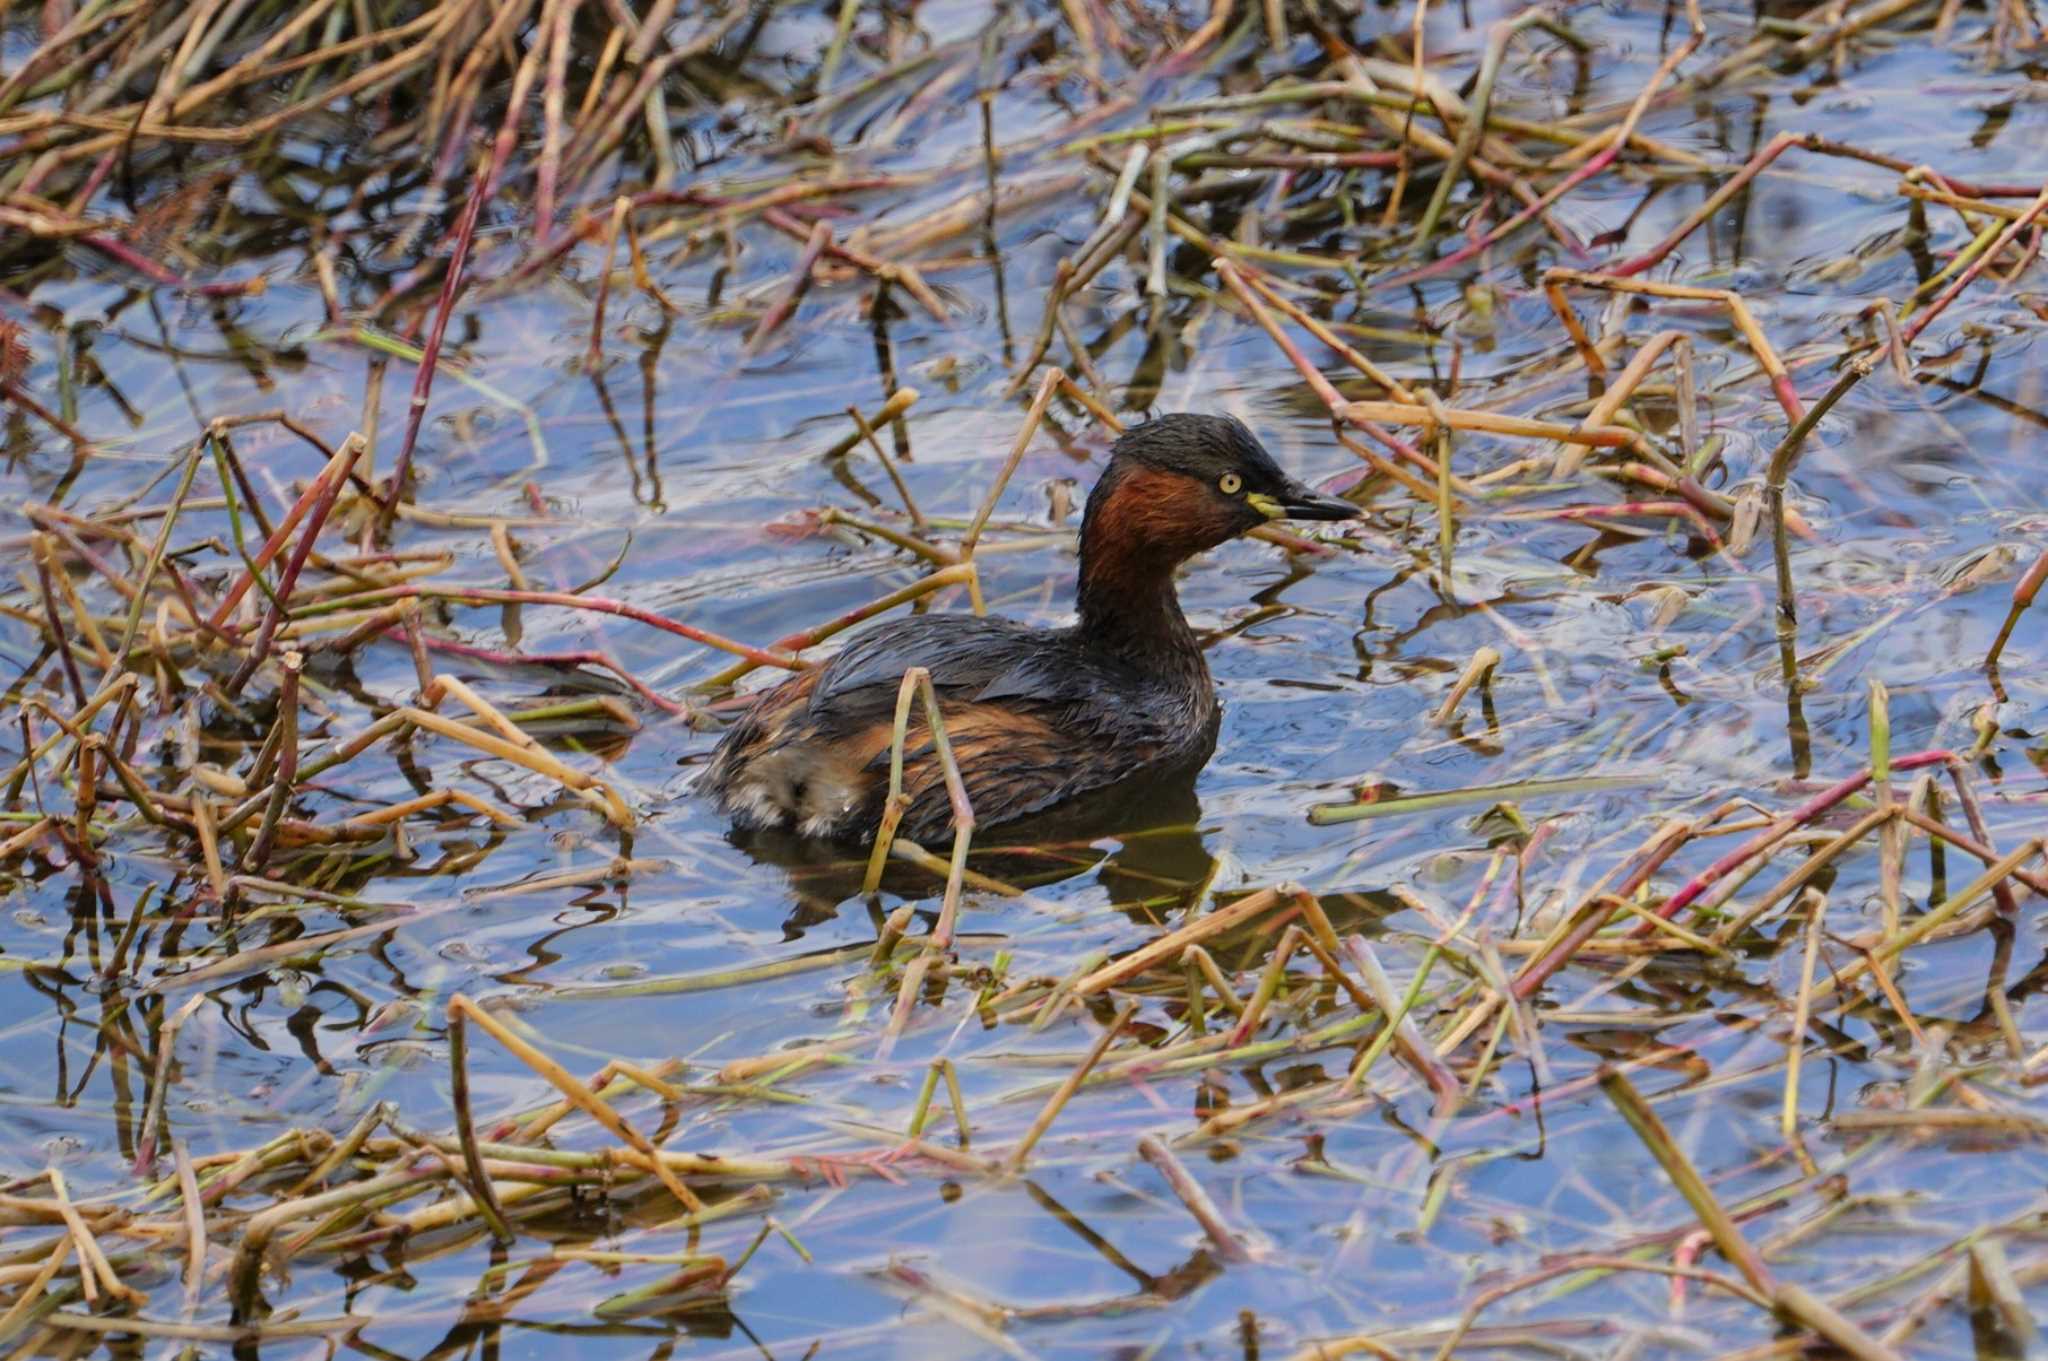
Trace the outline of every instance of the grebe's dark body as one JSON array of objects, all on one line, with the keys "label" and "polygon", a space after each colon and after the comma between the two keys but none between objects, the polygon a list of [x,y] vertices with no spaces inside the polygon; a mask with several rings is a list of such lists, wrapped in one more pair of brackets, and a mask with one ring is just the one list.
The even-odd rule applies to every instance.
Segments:
[{"label": "grebe's dark body", "polygon": [[[703,777],[703,788],[743,827],[784,827],[818,838],[867,838],[875,832],[885,803],[897,692],[908,667],[927,668],[978,827],[1010,822],[1147,773],[1207,758],[1218,710],[1208,666],[1175,594],[1173,572],[1187,558],[1276,518],[1347,520],[1359,512],[1344,500],[1317,494],[1284,474],[1245,426],[1229,418],[1175,413],[1134,428],[1122,435],[1087,504],[1082,523],[1076,623],[1063,629],[1035,627],[1004,619],[951,614],[908,617],[870,628],[824,665],[769,689],[725,735]],[[920,843],[948,839],[953,818],[942,772],[919,705],[904,747],[907,808],[898,833]]]}]

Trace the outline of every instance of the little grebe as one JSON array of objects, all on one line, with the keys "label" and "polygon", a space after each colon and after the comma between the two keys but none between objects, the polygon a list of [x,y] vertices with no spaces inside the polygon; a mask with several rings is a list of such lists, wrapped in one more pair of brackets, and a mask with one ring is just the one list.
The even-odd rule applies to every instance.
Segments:
[{"label": "little grebe", "polygon": [[[752,828],[791,827],[807,837],[871,838],[886,800],[896,696],[907,668],[927,667],[976,821],[982,828],[1017,819],[1176,761],[1212,732],[1217,705],[1205,657],[1179,606],[1172,573],[1186,559],[1274,519],[1345,520],[1360,514],[1348,501],[1318,494],[1284,474],[1245,425],[1231,417],[1176,413],[1124,432],[1088,500],[1081,527],[1076,624],[1059,630],[960,614],[910,616],[866,630],[823,666],[797,675],[766,692],[723,737],[704,776],[704,788],[739,825]],[[952,818],[944,777],[919,705],[905,740],[904,786],[909,802],[898,833],[921,843],[949,836]]]}]

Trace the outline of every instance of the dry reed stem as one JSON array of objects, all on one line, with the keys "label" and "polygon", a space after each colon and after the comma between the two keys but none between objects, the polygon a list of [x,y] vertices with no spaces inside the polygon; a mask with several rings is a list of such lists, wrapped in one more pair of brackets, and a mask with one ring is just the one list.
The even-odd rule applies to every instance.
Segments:
[{"label": "dry reed stem", "polygon": [[1266,301],[1300,325],[1370,380],[1382,386],[1397,401],[1411,403],[1418,400],[1413,390],[1343,340],[1318,319],[1285,296],[1263,272],[1247,268],[1241,271],[1233,264],[1231,272],[1239,274]]},{"label": "dry reed stem", "polygon": [[[343,598],[339,603],[354,606],[383,603],[392,600],[436,599],[465,604],[490,603],[548,605],[613,615],[631,620],[744,659],[753,666],[768,666],[791,671],[808,670],[812,664],[775,648],[758,648],[672,620],[632,604],[607,598],[550,591],[523,591],[481,587],[400,585],[378,587]],[[339,608],[332,601],[321,609]]]},{"label": "dry reed stem", "polygon": [[1437,474],[1433,503],[1436,515],[1440,590],[1448,597],[1454,593],[1453,554],[1456,532],[1452,494],[1452,464],[1453,440],[1445,406],[1434,389],[1425,389],[1422,395],[1430,417],[1429,431],[1435,441],[1434,458]]},{"label": "dry reed stem", "polygon": [[[291,797],[298,772],[299,749],[298,726],[300,712],[299,697],[302,662],[301,653],[286,652],[282,662],[282,679],[278,694],[278,715],[269,745],[275,753],[275,773],[268,796],[263,802],[263,818],[254,841],[239,866],[243,872],[261,874],[276,846],[282,819]],[[248,806],[255,807],[258,801],[253,795]]]},{"label": "dry reed stem", "polygon": [[1716,947],[1725,947],[1748,931],[1780,901],[1798,891],[1814,878],[1824,873],[1837,858],[1874,831],[1878,831],[1896,821],[1895,811],[1881,808],[1867,814],[1810,855],[1753,903],[1715,929],[1712,940]]},{"label": "dry reed stem", "polygon": [[1769,379],[1780,406],[1795,425],[1806,415],[1786,368],[1739,291],[1633,279],[1628,271],[1616,269],[1600,272],[1553,267],[1543,273],[1546,295],[1591,371],[1604,372],[1604,366],[1563,296],[1564,284],[1604,291],[1681,300],[1713,302],[1726,308],[1749,349]]},{"label": "dry reed stem", "polygon": [[1238,1264],[1254,1261],[1255,1254],[1247,1245],[1243,1234],[1230,1228],[1219,1209],[1170,1148],[1153,1134],[1139,1139],[1137,1149],[1141,1157],[1158,1171],[1204,1233],[1223,1261]]},{"label": "dry reed stem", "polygon": [[1246,1005],[1237,995],[1209,952],[1198,944],[1189,944],[1183,952],[1183,963],[1197,969],[1222,1004],[1234,1015],[1243,1015]]},{"label": "dry reed stem", "polygon": [[1652,1106],[1643,1099],[1626,1076],[1617,1070],[1601,1074],[1598,1083],[1652,1154],[1713,1239],[1723,1258],[1738,1269],[1748,1285],[1760,1295],[1771,1296],[1776,1288],[1775,1278],[1673,1138]]},{"label": "dry reed stem", "polygon": [[[1745,863],[1779,843],[1793,831],[1862,789],[1871,780],[1868,771],[1838,782],[1790,812],[1774,820],[1771,825],[1683,885],[1657,911],[1658,916],[1667,920],[1675,917],[1716,883]],[[1587,916],[1523,968],[1515,980],[1516,995],[1527,998],[1599,930],[1602,917]],[[1894,759],[1893,770],[1906,770],[1952,760],[1951,754],[1944,750],[1932,750]],[[1632,933],[1639,937],[1649,928],[1643,924]]]},{"label": "dry reed stem", "polygon": [[1032,1150],[1054,1122],[1109,1047],[1126,1026],[1138,1008],[1138,1002],[1132,1001],[1125,1004],[1097,1038],[1079,1063],[1048,1098],[1031,1125],[1002,1164],[1004,1175],[1013,1177],[1021,1173]]},{"label": "dry reed stem", "polygon": [[1799,986],[1788,1044],[1786,1074],[1780,1124],[1781,1133],[1788,1142],[1796,1141],[1798,1126],[1798,1084],[1812,1007],[1812,993],[1827,902],[1826,894],[1810,888],[1802,895],[1801,904],[1808,918]]},{"label": "dry reed stem", "polygon": [[2048,186],[2044,186],[2024,211],[2001,230],[1990,245],[1917,316],[1905,325],[1901,333],[1902,342],[1908,347],[1978,277],[1991,261],[2001,254],[2037,219],[2048,210]]},{"label": "dry reed stem", "polygon": [[[1903,821],[1969,854],[1988,866],[2001,859],[1998,851],[1908,807],[1901,807],[1899,814]],[[2044,897],[2048,897],[2048,876],[2016,867],[2011,877]]]},{"label": "dry reed stem", "polygon": [[1248,922],[1281,903],[1292,890],[1291,884],[1258,890],[1225,907],[1216,908],[1189,921],[1126,956],[1091,972],[1074,983],[1074,995],[1086,998],[1179,956],[1186,948]]},{"label": "dry reed stem", "polygon": [[468,1175],[468,1190],[496,1242],[508,1246],[514,1239],[478,1148],[471,1105],[467,1052],[467,1025],[465,1008],[456,1004],[460,998],[451,1000],[445,1011],[449,1051],[451,1098],[455,1116],[457,1136]]},{"label": "dry reed stem", "polygon": [[1654,457],[1640,433],[1620,426],[1586,429],[1543,420],[1454,408],[1443,408],[1440,417],[1427,406],[1385,402],[1361,401],[1345,403],[1341,413],[1347,419],[1416,426],[1432,431],[1440,427],[1513,437],[1557,440],[1566,443],[1608,448],[1628,448]]},{"label": "dry reed stem", "polygon": [[2015,583],[2010,610],[1986,656],[1985,669],[1995,672],[2004,648],[2020,618],[2032,605],[2039,594],[2043,584],[2048,581],[2048,548],[2044,550]]},{"label": "dry reed stem", "polygon": [[842,456],[860,444],[864,437],[862,427],[878,430],[897,421],[919,400],[920,394],[916,388],[898,387],[872,415],[865,416],[852,433],[841,438],[824,451],[820,458],[828,461]]},{"label": "dry reed stem", "polygon": [[924,517],[895,462],[882,446],[872,427],[856,406],[847,406],[847,415],[853,420],[860,435],[881,465],[903,503],[914,534],[921,536],[928,533],[928,527]]},{"label": "dry reed stem", "polygon": [[[873,276],[878,282],[902,287],[941,325],[949,324],[951,317],[944,304],[915,266],[884,260],[850,243],[843,243],[828,237],[823,249],[824,256],[845,262]],[[800,221],[781,209],[772,207],[763,210],[762,217],[767,224],[799,240],[808,240],[808,233]]]},{"label": "dry reed stem", "polygon": [[[210,800],[203,794],[195,791],[190,800],[193,821],[202,852],[206,875],[216,901],[225,902],[229,893],[220,854],[217,831]],[[117,771],[126,768],[117,765]],[[141,806],[148,807],[145,801]]]},{"label": "dry reed stem", "polygon": [[[398,923],[391,920],[382,920],[239,951],[210,963],[155,979],[143,990],[147,993],[164,993],[221,979],[243,976],[281,960],[323,952],[351,941],[390,933]],[[411,915],[416,920],[450,910],[460,904],[451,904]]]},{"label": "dry reed stem", "polygon": [[1624,277],[1642,273],[1659,263],[1690,235],[1707,221],[1785,151],[1803,141],[1803,134],[1784,130],[1777,134],[1751,157],[1745,164],[1667,235],[1643,254],[1607,265],[1603,272]]},{"label": "dry reed stem", "polygon": [[963,559],[970,560],[982,532],[1043,419],[1046,408],[1066,377],[1062,370],[1053,367],[1042,375],[1036,392],[1004,463],[962,537],[960,548]]},{"label": "dry reed stem", "polygon": [[[862,893],[872,895],[878,891],[888,849],[894,842],[894,834],[910,801],[903,789],[903,766],[909,716],[913,699],[920,685],[929,686],[929,675],[924,667],[912,667],[906,670],[900,682],[893,716],[888,788],[865,872]],[[887,951],[878,948],[879,955],[886,959]]]},{"label": "dry reed stem", "polygon": [[1433,240],[1436,224],[1479,145],[1492,92],[1509,42],[1515,35],[1546,16],[1540,7],[1532,6],[1491,25],[1466,116],[1409,246],[1411,257],[1425,252]]},{"label": "dry reed stem", "polygon": [[749,352],[758,351],[793,315],[811,286],[817,263],[834,239],[828,223],[821,221],[814,225],[794,265],[789,283],[782,295],[763,315],[746,343]]},{"label": "dry reed stem", "polygon": [[382,505],[380,527],[387,527],[398,503],[404,499],[419,431],[424,419],[446,329],[461,284],[464,267],[481,209],[490,189],[487,175],[479,174],[474,177],[471,192],[454,236],[450,257],[408,405],[406,427],[391,476],[390,490]]},{"label": "dry reed stem", "polygon": [[524,821],[476,796],[460,790],[444,788],[425,795],[345,820],[341,825],[344,829],[365,829],[386,826],[402,821],[418,813],[430,811],[455,803],[480,813],[498,826],[510,829],[526,826]]},{"label": "dry reed stem", "polygon": [[[603,360],[604,320],[611,279],[615,269],[617,248],[621,225],[627,218],[632,206],[632,200],[624,195],[615,198],[606,231],[603,258],[600,268],[585,359],[586,365],[594,370],[601,368]],[[634,257],[637,262],[638,251],[636,246]]]},{"label": "dry reed stem", "polygon": [[1848,964],[1816,984],[1816,996],[1826,995],[1854,980],[1878,962],[1889,961],[1944,927],[1979,898],[1986,896],[2019,867],[2043,852],[2043,838],[2034,838],[1989,867],[1982,874],[1941,904],[1876,944],[1866,961]]},{"label": "dry reed stem", "polygon": [[[68,1260],[75,1248],[75,1239],[67,1235],[58,1239],[41,1265],[22,1287],[20,1294],[0,1318],[0,1342],[12,1341],[42,1304],[49,1285]],[[81,1285],[90,1278],[88,1271],[81,1273]]]},{"label": "dry reed stem", "polygon": [[[1280,300],[1254,275],[1246,275],[1234,263],[1219,257],[1212,266],[1255,321],[1281,350],[1336,419],[1352,424],[1440,481],[1446,474],[1440,462],[1384,431],[1376,420],[1355,409],[1363,404],[1348,402],[1279,326],[1252,289],[1252,284],[1277,304]],[[1381,385],[1406,398],[1414,395],[1345,346],[1339,351]],[[1304,314],[1294,316],[1327,343],[1342,345]],[[1477,497],[1477,491],[1463,479],[1452,475],[1449,482],[1466,498]]]},{"label": "dry reed stem", "polygon": [[[303,1218],[321,1218],[338,1209],[355,1206],[389,1192],[409,1189],[434,1174],[414,1167],[415,1162],[430,1161],[437,1168],[443,1164],[439,1155],[415,1153],[401,1159],[392,1170],[327,1192],[281,1202],[255,1214],[245,1221],[229,1270],[230,1297],[239,1302],[253,1302],[271,1240],[281,1227]],[[229,1183],[225,1175],[215,1183],[216,1187]]]},{"label": "dry reed stem", "polygon": [[49,1167],[43,1174],[50,1183],[55,1207],[69,1231],[80,1261],[82,1289],[89,1303],[100,1293],[137,1308],[146,1306],[148,1296],[121,1281],[92,1232],[71,1201],[64,1176],[56,1167]]},{"label": "dry reed stem", "polygon": [[[1455,252],[1398,278],[1379,281],[1375,287],[1387,287],[1444,272],[1478,256],[1545,211],[1580,184],[1606,169],[1632,140],[1637,124],[1656,92],[1705,39],[1706,31],[1695,0],[1687,0],[1688,38],[1667,53],[1629,107],[1620,124],[1580,145],[1580,153],[1599,145],[1599,149],[1561,181],[1509,219]],[[1484,107],[1471,111],[1466,128],[1475,127],[1484,121]],[[1444,193],[1440,180],[1438,194]]]},{"label": "dry reed stem", "polygon": [[1270,953],[1259,981],[1237,1024],[1228,1032],[1227,1044],[1232,1047],[1242,1046],[1259,1026],[1285,975],[1285,966],[1305,937],[1298,926],[1289,924]]},{"label": "dry reed stem", "polygon": [[138,1175],[148,1175],[155,1167],[158,1142],[164,1131],[164,1111],[168,1096],[170,1066],[177,1036],[183,1025],[206,999],[204,994],[196,994],[164,1019],[158,1030],[148,1098],[137,1136],[137,1150],[134,1166]]},{"label": "dry reed stem", "polygon": [[[187,1257],[184,1278],[187,1312],[196,1307],[204,1282],[208,1238],[204,1207],[189,1150],[182,1141],[173,1141],[173,1153],[185,1228]],[[6,1329],[0,1326],[0,1337],[5,1337]]]},{"label": "dry reed stem", "polygon": [[406,706],[393,712],[404,722],[459,741],[478,750],[549,777],[604,814],[615,826],[632,827],[634,818],[613,786],[597,778],[571,769],[547,751],[498,738],[430,711]]},{"label": "dry reed stem", "polygon": [[1399,1048],[1402,1057],[1437,1094],[1439,1116],[1453,1112],[1462,1097],[1462,1085],[1423,1038],[1411,1015],[1440,950],[1435,943],[1426,951],[1407,992],[1399,997],[1369,943],[1356,934],[1345,939],[1345,949],[1357,966],[1386,1023],[1377,1038],[1360,1055],[1337,1090],[1346,1095],[1362,1086],[1376,1059],[1391,1044]]},{"label": "dry reed stem", "polygon": [[447,1004],[451,1015],[459,1012],[480,1026],[516,1057],[558,1089],[574,1105],[585,1112],[619,1140],[648,1160],[649,1167],[675,1199],[690,1213],[702,1213],[705,1204],[676,1176],[655,1146],[629,1126],[608,1104],[560,1065],[536,1049],[462,993],[456,993]]},{"label": "dry reed stem", "polygon": [[332,510],[344,481],[343,473],[367,445],[361,433],[352,433],[334,457],[340,467],[327,476],[319,495],[307,512],[304,531],[281,571],[255,642],[247,651],[225,688],[230,696],[237,695],[267,659],[280,625],[285,621],[286,603],[291,599],[296,581],[307,563],[319,534]]}]

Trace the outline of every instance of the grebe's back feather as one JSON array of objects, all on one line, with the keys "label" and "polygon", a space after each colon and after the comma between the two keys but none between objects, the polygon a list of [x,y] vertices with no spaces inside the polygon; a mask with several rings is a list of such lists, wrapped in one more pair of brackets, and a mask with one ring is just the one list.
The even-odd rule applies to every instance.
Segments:
[{"label": "grebe's back feather", "polygon": [[[873,824],[885,799],[897,695],[906,669],[919,665],[928,669],[976,822],[1006,822],[1115,781],[1174,754],[1213,715],[1214,699],[1204,670],[1197,686],[1159,674],[1138,661],[1088,645],[1076,629],[1042,629],[1003,619],[938,614],[894,620],[863,633],[827,663],[770,693],[729,731],[702,784],[739,823],[759,827],[788,825],[808,836],[844,836]],[[954,817],[921,703],[915,703],[905,738],[905,788],[909,801],[900,832],[913,841],[943,840]]]}]

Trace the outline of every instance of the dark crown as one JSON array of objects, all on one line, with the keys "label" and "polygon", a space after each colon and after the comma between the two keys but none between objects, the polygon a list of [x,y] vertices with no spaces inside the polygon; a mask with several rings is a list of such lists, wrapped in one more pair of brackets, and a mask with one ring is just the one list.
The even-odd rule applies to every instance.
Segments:
[{"label": "dark crown", "polygon": [[1169,413],[1129,429],[1116,442],[1112,451],[1113,460],[1128,460],[1159,469],[1209,480],[1234,471],[1256,490],[1285,485],[1285,475],[1249,429],[1233,416],[1184,413]]}]

